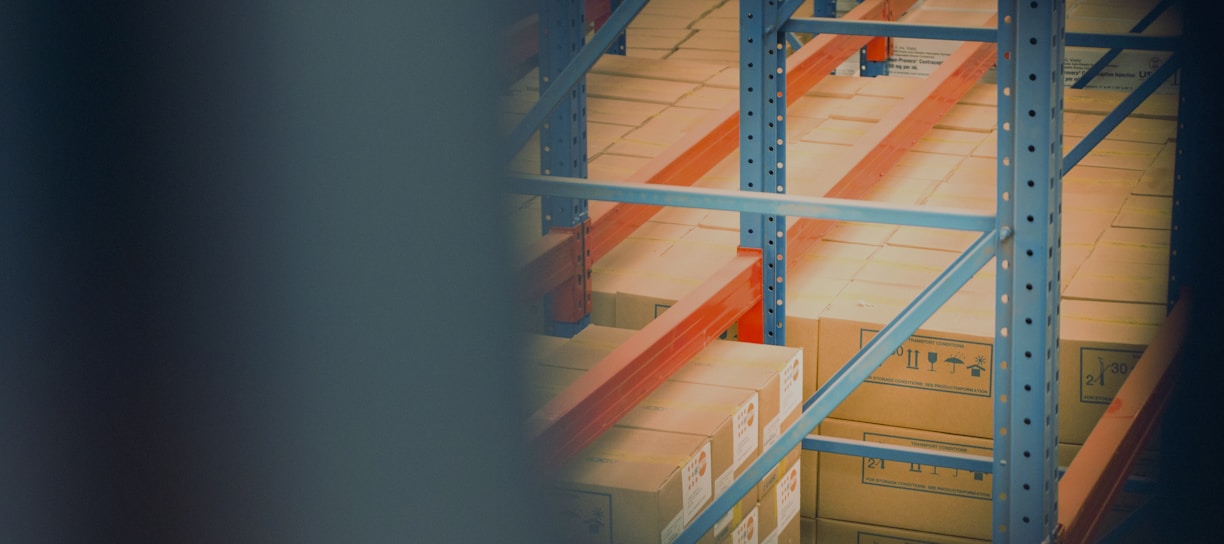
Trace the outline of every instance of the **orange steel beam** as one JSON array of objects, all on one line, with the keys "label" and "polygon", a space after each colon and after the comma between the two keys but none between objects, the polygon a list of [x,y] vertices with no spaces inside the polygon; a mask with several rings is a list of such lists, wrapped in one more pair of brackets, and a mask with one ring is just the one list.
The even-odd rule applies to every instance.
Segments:
[{"label": "orange steel beam", "polygon": [[1089,542],[1133,466],[1141,448],[1148,439],[1171,395],[1180,368],[1179,353],[1184,343],[1191,303],[1184,289],[1181,297],[1132,371],[1060,481],[1058,491],[1058,543],[1078,543]]},{"label": "orange steel beam", "polygon": [[[637,171],[627,180],[632,183],[649,183],[675,185],[692,185],[739,146],[739,110],[737,102],[708,117],[706,121],[689,131],[691,135],[670,146],[667,150]],[[787,105],[791,104],[822,80],[839,65],[871,41],[871,37],[824,34],[818,36],[787,58]],[[619,203],[594,219],[592,230],[594,238],[588,242],[595,262],[663,208],[656,206]],[[842,19],[859,20],[888,20],[891,13],[903,12],[912,6],[917,0],[870,0],[861,4],[846,14]]]},{"label": "orange steel beam", "polygon": [[[530,435],[543,471],[554,469],[591,442],[729,326],[761,302],[760,251],[741,249],[738,256],[626,342],[532,417]],[[988,69],[995,50],[993,45],[967,44],[952,54],[927,80],[925,92],[917,92],[901,102],[852,150],[858,158],[827,195],[845,198],[862,197],[922,134],[929,130]],[[834,221],[802,219],[788,228],[788,259],[793,259],[812,247]],[[795,232],[803,232],[808,237],[795,240]],[[747,271],[746,255],[754,255]],[[674,342],[682,342],[685,349],[676,349]],[[747,333],[741,324],[741,340]]]},{"label": "orange steel beam", "polygon": [[[910,94],[862,136],[848,152],[853,164],[844,172],[831,171],[824,174],[840,176],[840,181],[823,196],[834,198],[860,199],[890,170],[918,139],[928,132],[994,64],[997,48],[996,44],[967,42],[956,50]],[[788,252],[793,256],[802,255],[836,225],[835,221],[805,218],[794,221],[787,230]],[[993,17],[982,25],[994,27],[997,20]]]},{"label": "orange steel beam", "polygon": [[[676,185],[692,185],[739,146],[739,113],[738,104],[733,104],[708,116],[698,125],[689,130],[684,137],[626,179],[627,183],[650,183]],[[860,36],[819,35],[788,57],[787,102],[791,104],[823,79],[847,58],[854,54],[873,38]],[[586,244],[590,254],[588,262],[593,264],[663,208],[656,206],[620,203],[594,218]],[[910,8],[917,0],[868,0],[847,13],[843,18],[855,20],[885,20],[890,13],[900,13]],[[522,275],[534,284],[528,290],[533,293],[547,293],[558,287],[563,279],[574,276],[576,271],[571,269],[559,274],[532,275],[528,270]],[[547,255],[546,247],[532,249],[531,254]],[[530,270],[541,270],[544,265],[529,263]],[[537,245],[547,246],[555,242],[541,239]]]},{"label": "orange steel beam", "polygon": [[745,310],[761,298],[761,254],[759,250],[744,250],[694,290],[690,296],[674,305],[616,349],[532,416],[528,422],[529,437],[535,449],[538,474],[545,476],[560,468],[564,462],[582,450],[618,420],[739,318]]},{"label": "orange steel beam", "polygon": [[536,299],[554,290],[573,278],[581,260],[581,245],[576,236],[564,230],[555,230],[543,236],[539,241],[528,248],[523,263],[519,268],[523,288],[521,298],[528,301]]}]

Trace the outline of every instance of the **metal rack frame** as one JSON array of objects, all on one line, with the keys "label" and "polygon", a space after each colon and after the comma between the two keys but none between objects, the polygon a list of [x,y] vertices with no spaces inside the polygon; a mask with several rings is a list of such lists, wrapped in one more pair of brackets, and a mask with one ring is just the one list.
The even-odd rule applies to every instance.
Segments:
[{"label": "metal rack frame", "polygon": [[[541,29],[553,39],[569,40],[558,54],[541,42],[541,99],[511,135],[514,151],[551,115],[541,152],[564,156],[575,169],[557,171],[542,159],[545,176],[517,176],[510,191],[544,195],[546,234],[524,267],[541,273],[530,294],[571,292],[589,277],[589,265],[665,205],[741,211],[740,253],[700,286],[618,348],[528,421],[544,474],[579,451],[736,320],[743,340],[777,344],[785,343],[785,264],[811,247],[838,219],[971,230],[984,233],[805,403],[799,421],[763,451],[735,482],[684,530],[675,542],[694,543],[795,447],[993,473],[993,542],[1086,541],[1092,534],[1169,395],[1187,311],[1176,258],[1171,264],[1169,318],[1118,396],[1139,409],[1120,418],[1111,413],[1095,429],[1060,486],[1057,459],[1059,289],[1062,176],[1179,67],[1176,53],[1066,155],[1062,151],[1063,48],[1067,46],[1177,50],[1179,39],[1121,34],[1067,34],[1063,0],[1000,0],[994,29],[885,22],[915,4],[913,0],[867,0],[843,19],[791,18],[801,0],[740,0],[740,99],[737,110],[721,112],[646,168],[646,185],[584,181],[585,149],[546,143],[568,139],[576,145],[580,125],[573,108],[584,99],[581,78],[642,8],[646,0],[625,0],[580,51],[562,28],[545,30],[554,17],[541,17]],[[994,456],[954,455],[808,434],[956,291],[993,257],[996,265]],[[786,196],[785,110],[787,103],[814,85],[835,66],[878,36],[903,36],[967,41],[913,94],[865,135],[853,166],[824,198]],[[991,215],[854,202],[993,64],[997,67],[998,103],[997,210]],[[740,192],[663,186],[690,184],[739,143]],[[1177,163],[1171,255],[1178,256],[1182,171]],[[622,202],[602,220],[585,217],[586,198]],[[797,32],[817,35],[786,59],[787,35]],[[581,10],[581,0],[546,0],[547,10]],[[1179,139],[1189,121],[1181,117],[1179,124]]]}]

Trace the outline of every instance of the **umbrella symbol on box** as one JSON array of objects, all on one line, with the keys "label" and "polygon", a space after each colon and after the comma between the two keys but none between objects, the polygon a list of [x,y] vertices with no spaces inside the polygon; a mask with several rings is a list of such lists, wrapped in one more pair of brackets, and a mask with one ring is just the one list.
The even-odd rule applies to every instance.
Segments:
[{"label": "umbrella symbol on box", "polygon": [[950,357],[944,360],[952,365],[951,372],[949,373],[955,374],[955,369],[957,365],[965,365],[964,361],[959,358],[955,357]]}]

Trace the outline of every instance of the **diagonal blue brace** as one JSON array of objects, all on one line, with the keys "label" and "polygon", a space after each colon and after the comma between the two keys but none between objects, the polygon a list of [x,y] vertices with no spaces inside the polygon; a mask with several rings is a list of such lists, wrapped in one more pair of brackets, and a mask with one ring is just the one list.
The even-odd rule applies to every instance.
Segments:
[{"label": "diagonal blue brace", "polygon": [[623,4],[613,12],[605,24],[577,54],[565,68],[553,78],[548,89],[542,91],[538,100],[527,114],[516,126],[509,136],[507,151],[507,161],[527,143],[531,136],[569,93],[574,89],[589,70],[612,44],[645,5],[647,0],[624,0]]},{"label": "diagonal blue brace", "polygon": [[[1121,53],[1122,48],[1115,48],[1110,50],[1092,66],[1082,74],[1078,80],[1070,86],[1075,89],[1082,89],[1107,66],[1115,58]],[[1176,1],[1174,0],[1163,0],[1152,8],[1147,15],[1136,24],[1130,31],[1132,33],[1141,33],[1165,11],[1169,7]]]},{"label": "diagonal blue brace", "polygon": [[1067,173],[1124,120],[1141,104],[1157,90],[1180,66],[1180,54],[1174,54],[1159,68],[1147,78],[1135,89],[1109,114],[1080,141],[1064,158],[1063,175]]},{"label": "diagonal blue brace", "polygon": [[870,341],[807,402],[798,421],[780,436],[777,442],[763,452],[746,470],[687,527],[675,541],[678,544],[695,544],[720,519],[753,488],[796,446],[873,372],[879,367],[890,354],[993,257],[998,233],[992,230],[979,238],[904,309]]}]

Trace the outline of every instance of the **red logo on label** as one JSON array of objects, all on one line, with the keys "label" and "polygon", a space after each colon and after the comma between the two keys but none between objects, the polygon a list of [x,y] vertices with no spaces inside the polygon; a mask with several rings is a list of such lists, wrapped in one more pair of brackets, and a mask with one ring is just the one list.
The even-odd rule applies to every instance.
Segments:
[{"label": "red logo on label", "polygon": [[750,539],[754,536],[755,525],[754,521],[755,519],[754,517],[750,517],[745,520],[745,526],[744,533],[746,537]]},{"label": "red logo on label", "polygon": [[698,461],[698,467],[697,472],[699,476],[704,476],[707,470],[708,460],[705,451],[701,451]]},{"label": "red logo on label", "polygon": [[755,420],[755,404],[749,404],[746,417],[746,425],[752,425]]}]

